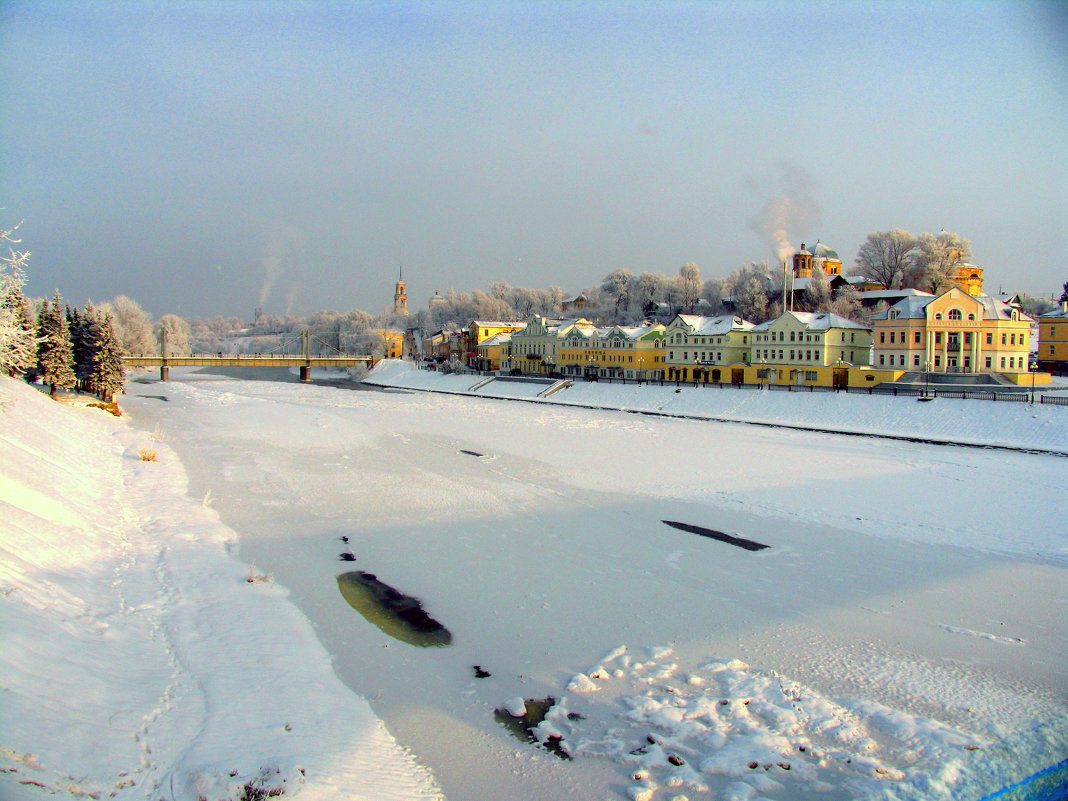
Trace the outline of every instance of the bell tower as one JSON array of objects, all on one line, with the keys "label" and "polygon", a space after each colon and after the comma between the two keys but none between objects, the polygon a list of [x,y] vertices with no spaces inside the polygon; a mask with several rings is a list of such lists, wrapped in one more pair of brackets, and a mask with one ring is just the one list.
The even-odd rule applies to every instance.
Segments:
[{"label": "bell tower", "polygon": [[408,316],[406,288],[403,279],[403,269],[401,266],[398,280],[396,284],[394,298],[394,313],[399,315]]}]

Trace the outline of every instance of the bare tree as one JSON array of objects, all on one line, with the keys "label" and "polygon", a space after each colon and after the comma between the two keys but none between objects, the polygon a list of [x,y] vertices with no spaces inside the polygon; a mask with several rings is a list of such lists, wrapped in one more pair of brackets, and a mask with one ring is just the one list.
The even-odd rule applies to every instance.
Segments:
[{"label": "bare tree", "polygon": [[855,272],[871,280],[881,283],[888,288],[898,288],[911,265],[919,244],[917,239],[909,232],[899,229],[887,231],[870,232],[858,251],[855,262]]},{"label": "bare tree", "polygon": [[937,294],[943,292],[953,285],[957,270],[962,265],[969,262],[972,257],[970,241],[952,232],[943,232],[937,235],[921,234],[918,238],[918,246],[909,269],[906,273],[906,279],[910,286]]},{"label": "bare tree", "polygon": [[680,304],[686,312],[692,314],[700,297],[703,284],[698,266],[691,262],[683,265],[679,271],[680,293]]},{"label": "bare tree", "polygon": [[113,329],[119,352],[123,355],[157,354],[157,348],[149,316],[135,301],[123,294],[98,307],[102,317],[111,313]]}]

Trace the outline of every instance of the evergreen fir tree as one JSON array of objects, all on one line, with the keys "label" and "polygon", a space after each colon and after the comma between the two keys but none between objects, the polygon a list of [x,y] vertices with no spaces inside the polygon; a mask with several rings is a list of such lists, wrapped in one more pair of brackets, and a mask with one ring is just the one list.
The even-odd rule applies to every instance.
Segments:
[{"label": "evergreen fir tree", "polygon": [[72,341],[76,375],[83,389],[89,391],[96,391],[91,382],[95,366],[96,353],[99,348],[100,330],[100,318],[92,303],[88,302],[85,308],[78,317],[78,330],[76,334],[72,327]]},{"label": "evergreen fir tree", "polygon": [[6,258],[7,268],[0,267],[0,368],[12,376],[29,370],[36,362],[36,349],[35,328],[28,303],[22,293],[22,288],[25,278],[18,261]]},{"label": "evergreen fir tree", "polygon": [[75,387],[76,379],[73,369],[74,362],[71,343],[66,319],[57,289],[52,305],[44,302],[38,320],[38,366],[43,383],[50,384],[50,396],[55,397],[57,388],[70,389]]},{"label": "evergreen fir tree", "polygon": [[119,345],[116,339],[110,314],[106,314],[98,327],[99,333],[98,345],[94,357],[94,366],[91,381],[95,390],[103,400],[110,401],[117,392],[123,389],[125,382],[125,369],[122,363]]}]

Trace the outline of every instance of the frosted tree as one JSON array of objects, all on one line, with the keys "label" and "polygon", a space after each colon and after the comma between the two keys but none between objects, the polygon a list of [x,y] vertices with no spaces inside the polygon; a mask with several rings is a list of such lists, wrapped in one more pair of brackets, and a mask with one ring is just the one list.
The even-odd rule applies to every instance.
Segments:
[{"label": "frosted tree", "polygon": [[813,266],[811,278],[804,292],[806,303],[812,311],[825,312],[829,310],[831,303],[831,288],[826,274],[820,266]]},{"label": "frosted tree", "polygon": [[167,351],[164,355],[189,355],[190,349],[191,326],[182,318],[173,314],[165,314],[159,320],[156,326],[156,336],[161,344],[165,341]]},{"label": "frosted tree", "polygon": [[752,276],[743,281],[734,291],[735,310],[745,319],[754,322],[763,322],[766,318],[769,302],[763,283],[758,277]]},{"label": "frosted tree", "polygon": [[971,242],[955,233],[942,231],[938,236],[926,233],[919,236],[917,248],[905,278],[910,286],[937,294],[945,291],[953,285],[957,269],[972,259]]},{"label": "frosted tree", "polygon": [[700,297],[703,284],[698,266],[691,262],[685,264],[680,268],[678,277],[680,290],[680,305],[688,314],[692,314]]},{"label": "frosted tree", "polygon": [[91,385],[102,400],[109,401],[125,386],[125,369],[122,363],[121,353],[115,335],[111,315],[106,313],[99,327],[99,336],[93,359],[93,369],[91,375]]},{"label": "frosted tree", "polygon": [[21,242],[15,236],[17,226],[0,232],[0,240],[7,249],[9,254],[0,257],[0,368],[12,375],[30,370],[36,360],[36,342],[33,323],[28,304],[22,292],[25,281],[25,268],[30,254],[10,247]]},{"label": "frosted tree", "polygon": [[634,279],[631,271],[624,269],[618,269],[606,275],[601,284],[601,290],[614,299],[616,314],[620,315],[629,309],[631,300],[631,291]]},{"label": "frosted tree", "polygon": [[859,322],[862,318],[862,306],[860,294],[856,288],[850,285],[841,287],[830,306],[830,311],[839,316]]},{"label": "frosted tree", "polygon": [[57,289],[53,303],[43,303],[39,312],[37,336],[38,341],[37,364],[39,375],[44,383],[50,385],[50,396],[55,397],[57,388],[72,389],[76,384],[76,378],[73,368],[74,362],[69,331],[58,290]]},{"label": "frosted tree", "polygon": [[137,302],[124,295],[120,295],[108,303],[102,304],[101,311],[112,316],[112,324],[117,344],[123,355],[150,355],[158,353],[150,319]]},{"label": "frosted tree", "polygon": [[854,273],[882,284],[888,288],[899,288],[906,274],[909,270],[918,251],[919,241],[909,232],[899,229],[869,233],[865,241],[859,249],[855,260]]}]

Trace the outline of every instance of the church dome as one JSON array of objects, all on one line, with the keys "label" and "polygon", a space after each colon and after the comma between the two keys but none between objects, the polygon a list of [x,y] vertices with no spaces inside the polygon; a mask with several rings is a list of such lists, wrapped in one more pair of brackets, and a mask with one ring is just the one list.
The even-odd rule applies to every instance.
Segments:
[{"label": "church dome", "polygon": [[816,258],[820,258],[840,261],[839,254],[834,250],[819,242],[816,245],[812,250],[812,255]]}]

